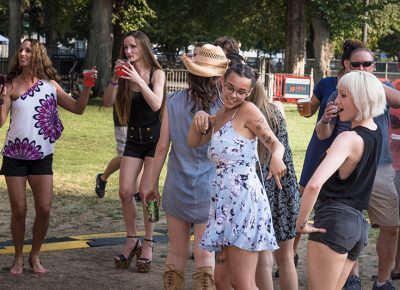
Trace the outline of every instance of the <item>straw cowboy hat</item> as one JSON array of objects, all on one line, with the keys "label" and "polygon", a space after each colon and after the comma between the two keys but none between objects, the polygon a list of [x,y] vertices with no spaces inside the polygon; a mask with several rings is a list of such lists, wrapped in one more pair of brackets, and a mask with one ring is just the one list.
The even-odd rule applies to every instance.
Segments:
[{"label": "straw cowboy hat", "polygon": [[189,72],[195,75],[203,77],[208,77],[223,76],[228,66],[229,61],[226,57],[221,47],[208,44],[204,44],[199,50],[194,61],[185,54],[180,58]]}]

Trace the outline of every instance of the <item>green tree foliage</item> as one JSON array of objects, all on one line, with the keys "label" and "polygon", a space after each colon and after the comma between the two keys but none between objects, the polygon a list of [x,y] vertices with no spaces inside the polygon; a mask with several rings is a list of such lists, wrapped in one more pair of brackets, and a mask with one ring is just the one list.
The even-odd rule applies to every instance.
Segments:
[{"label": "green tree foliage", "polygon": [[115,7],[112,19],[114,25],[118,25],[121,29],[123,33],[134,30],[138,30],[148,25],[148,21],[152,19],[156,18],[154,11],[150,8],[145,0],[126,0],[122,1],[115,1],[117,6],[117,4],[122,6],[118,7]]},{"label": "green tree foliage", "polygon": [[310,13],[320,13],[328,25],[331,32],[333,42],[334,42],[336,49],[340,49],[344,40],[350,38],[361,39],[362,35],[362,28],[365,22],[368,24],[368,47],[373,49],[377,48],[378,40],[392,33],[394,28],[399,27],[400,23],[400,5],[397,0],[370,0],[369,5],[365,7],[364,1],[344,0],[338,1],[316,0],[310,0]]},{"label": "green tree foliage", "polygon": [[154,11],[157,17],[151,21],[148,26],[144,29],[153,43],[157,43],[159,51],[176,53],[178,50],[183,48],[197,39],[196,35],[201,34],[202,28],[197,19],[199,15],[195,14],[192,14],[192,5],[194,1],[190,0],[147,0],[148,4]]},{"label": "green tree foliage", "polygon": [[150,26],[146,29],[153,42],[158,44],[161,51],[175,53],[181,49],[186,49],[189,45],[199,41],[214,42],[215,39],[221,36],[228,35],[233,37],[240,41],[242,45],[242,49],[247,49],[256,48],[266,52],[273,52],[280,51],[284,46],[284,18],[285,12],[283,0],[259,0],[250,2],[246,0],[237,0],[233,2],[225,0],[206,0],[202,1],[186,0],[147,0],[148,4],[155,12],[158,17],[150,21]]},{"label": "green tree foliage", "polygon": [[148,26],[148,21],[156,17],[154,11],[148,6],[146,1],[142,0],[114,0],[113,14],[112,18],[113,28],[113,42],[112,61],[114,62],[118,57],[120,52],[120,48],[122,43],[124,34],[130,31],[143,29],[143,27]]},{"label": "green tree foliage", "polygon": [[[400,53],[400,30],[393,30],[393,32],[384,37],[379,39],[378,44],[379,49],[388,53],[393,57],[398,56]],[[397,60],[400,61],[400,59]]]}]

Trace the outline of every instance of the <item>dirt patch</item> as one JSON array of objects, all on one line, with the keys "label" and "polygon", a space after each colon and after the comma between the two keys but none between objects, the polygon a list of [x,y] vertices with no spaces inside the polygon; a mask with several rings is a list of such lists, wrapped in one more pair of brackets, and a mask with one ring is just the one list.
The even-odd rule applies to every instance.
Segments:
[{"label": "dirt patch", "polygon": [[[16,277],[9,275],[8,271],[13,259],[13,255],[0,255],[0,290],[16,289],[46,289],[50,290],[57,289],[75,290],[92,289],[100,290],[107,289],[162,289],[162,275],[168,248],[166,243],[159,243],[155,245],[154,259],[151,272],[147,274],[137,274],[133,262],[129,270],[118,270],[114,268],[113,257],[122,250],[123,245],[94,247],[82,249],[42,252],[41,258],[49,273],[42,275],[31,274],[27,261],[27,255],[25,255],[25,270],[23,275]],[[56,196],[54,202],[53,219],[51,223],[48,237],[62,237],[81,234],[87,234],[124,231],[122,219],[117,219],[112,215],[103,216],[97,205],[87,207],[84,213],[64,217],[60,222],[62,208],[61,204],[62,198]],[[370,243],[364,252],[360,260],[360,273],[364,289],[372,289],[372,283],[371,276],[377,272],[377,264],[375,252],[376,229],[370,232]],[[10,214],[7,196],[0,194],[0,241],[10,240],[9,222]],[[307,289],[306,264],[306,237],[302,238],[299,249],[299,263],[298,268],[300,289]],[[194,290],[194,283],[191,277],[194,271],[194,261],[189,259],[186,272],[186,290]],[[28,240],[32,222],[32,200],[28,199],[30,211],[27,221],[27,238]],[[161,215],[161,221],[157,224],[157,228],[166,229],[165,217]],[[278,280],[274,279],[275,289],[279,289]],[[74,197],[70,197],[70,203],[78,202]],[[400,288],[400,282],[396,280],[396,286]],[[118,201],[106,201],[113,202],[118,206]]]}]

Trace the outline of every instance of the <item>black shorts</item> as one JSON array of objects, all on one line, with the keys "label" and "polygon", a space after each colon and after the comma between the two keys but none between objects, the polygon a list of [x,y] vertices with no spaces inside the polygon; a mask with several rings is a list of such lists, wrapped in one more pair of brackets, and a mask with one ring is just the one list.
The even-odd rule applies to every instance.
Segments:
[{"label": "black shorts", "polygon": [[151,142],[143,144],[129,142],[129,139],[125,145],[125,149],[123,155],[124,156],[132,157],[144,160],[146,158],[144,157],[149,157],[153,158],[154,157],[157,144],[156,142]]},{"label": "black shorts", "polygon": [[362,212],[352,207],[341,202],[330,202],[327,204],[317,204],[315,207],[314,226],[318,228],[322,228],[326,229],[326,233],[314,233],[309,235],[309,240],[310,240],[322,243],[328,246],[337,253],[343,254],[348,253],[348,259],[355,261],[359,256],[364,248],[368,243],[368,224],[364,217]]},{"label": "black shorts", "polygon": [[5,176],[15,176],[22,177],[30,175],[53,175],[52,167],[53,159],[53,154],[49,154],[42,159],[34,160],[23,160],[11,158],[3,156],[3,161],[0,173]]}]

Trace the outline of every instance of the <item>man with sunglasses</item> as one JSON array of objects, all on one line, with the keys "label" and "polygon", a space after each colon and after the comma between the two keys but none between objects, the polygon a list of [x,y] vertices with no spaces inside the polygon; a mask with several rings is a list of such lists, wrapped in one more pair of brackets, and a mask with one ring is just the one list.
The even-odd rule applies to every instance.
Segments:
[{"label": "man with sunglasses", "polygon": [[[378,257],[378,274],[373,286],[372,290],[391,290],[395,289],[390,277],[396,249],[398,230],[400,225],[399,208],[399,200],[394,183],[394,172],[388,144],[389,120],[388,109],[385,113],[374,118],[375,123],[380,127],[383,135],[382,150],[380,156],[379,164],[369,205],[368,213],[373,227],[379,227],[380,232],[378,237],[376,246]],[[337,108],[334,103],[337,95],[333,95],[329,100],[324,114],[316,126],[317,137],[322,140],[329,138],[332,134],[336,135],[343,131],[350,129],[350,124],[340,121],[337,117]],[[348,62],[349,70],[362,70],[371,72],[375,71],[374,55],[368,48],[360,48],[353,51]],[[387,85],[391,83],[383,83],[388,107],[396,108],[400,107],[400,92]],[[356,277],[357,283],[348,283],[345,289],[351,290],[356,290],[361,289],[361,283],[358,277]],[[358,276],[358,269],[353,269],[352,273]]]}]

